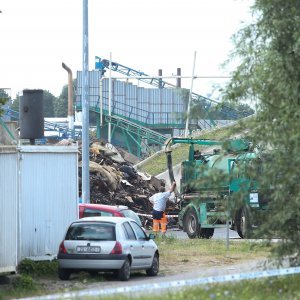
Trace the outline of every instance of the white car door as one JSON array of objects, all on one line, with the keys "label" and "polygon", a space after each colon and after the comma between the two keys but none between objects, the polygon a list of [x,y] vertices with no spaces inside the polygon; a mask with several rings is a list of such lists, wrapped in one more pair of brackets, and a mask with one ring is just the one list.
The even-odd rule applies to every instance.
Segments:
[{"label": "white car door", "polygon": [[131,267],[132,269],[139,268],[140,264],[140,261],[139,256],[142,250],[142,248],[140,244],[137,239],[136,235],[134,232],[134,231],[130,225],[129,222],[124,222],[122,225],[123,230],[125,234],[126,240],[126,246],[131,254],[132,258],[132,262]]},{"label": "white car door", "polygon": [[137,237],[137,241],[140,247],[141,251],[138,255],[139,265],[141,267],[149,267],[152,265],[153,255],[154,257],[155,248],[152,242],[148,240],[146,235],[144,231],[142,229],[136,222],[132,221],[130,223],[131,227],[132,226]]}]

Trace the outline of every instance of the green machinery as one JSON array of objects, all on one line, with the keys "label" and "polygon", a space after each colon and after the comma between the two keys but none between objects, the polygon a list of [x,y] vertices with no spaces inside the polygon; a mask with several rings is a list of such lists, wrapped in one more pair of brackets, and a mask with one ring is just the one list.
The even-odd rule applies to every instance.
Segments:
[{"label": "green machinery", "polygon": [[[264,196],[258,193],[256,181],[248,176],[246,170],[252,165],[254,161],[259,159],[257,154],[252,148],[250,143],[244,139],[235,139],[223,141],[187,138],[170,138],[166,144],[166,151],[169,174],[171,182],[175,180],[173,170],[171,145],[178,144],[189,144],[188,159],[181,164],[181,172],[180,193],[176,192],[180,201],[179,226],[188,234],[189,238],[211,238],[214,233],[214,228],[223,227],[229,224],[233,230],[236,230],[241,238],[248,237],[254,226],[254,216],[265,212],[267,208],[267,201]],[[231,194],[240,192],[241,202],[240,206],[233,210],[234,212],[233,217],[229,212],[234,204],[232,199]],[[213,172],[219,173],[219,180],[212,180],[207,175]],[[201,153],[197,147],[208,147],[205,152]]]}]

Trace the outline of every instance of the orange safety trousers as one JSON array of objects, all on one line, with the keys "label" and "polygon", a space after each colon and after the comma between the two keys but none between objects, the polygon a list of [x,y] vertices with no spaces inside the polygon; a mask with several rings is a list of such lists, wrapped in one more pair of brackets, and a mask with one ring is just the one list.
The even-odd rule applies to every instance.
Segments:
[{"label": "orange safety trousers", "polygon": [[167,229],[167,217],[165,213],[163,213],[163,217],[159,220],[153,219],[153,232],[159,232],[161,230],[162,233],[166,233]]}]

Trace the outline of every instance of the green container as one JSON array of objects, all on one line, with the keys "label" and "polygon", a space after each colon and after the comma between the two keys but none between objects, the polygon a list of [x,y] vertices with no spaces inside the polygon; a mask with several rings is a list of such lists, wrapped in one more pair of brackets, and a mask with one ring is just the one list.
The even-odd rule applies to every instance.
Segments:
[{"label": "green container", "polygon": [[[213,190],[228,190],[232,187],[235,191],[239,189],[240,184],[245,181],[243,174],[250,160],[255,158],[256,154],[252,152],[247,152],[245,153],[228,153],[224,154],[220,153],[204,156],[203,155],[202,160],[188,160],[183,162],[182,165],[181,193],[187,193],[210,189]],[[205,177],[214,173],[218,174],[222,173],[227,178],[217,184],[205,181]]]}]

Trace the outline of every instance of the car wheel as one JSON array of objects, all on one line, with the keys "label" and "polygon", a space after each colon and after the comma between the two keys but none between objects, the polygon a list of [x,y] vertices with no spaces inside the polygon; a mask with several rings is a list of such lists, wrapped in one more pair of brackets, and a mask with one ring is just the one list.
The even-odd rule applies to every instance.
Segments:
[{"label": "car wheel", "polygon": [[118,278],[119,270],[115,270],[112,272],[113,276],[113,277]]},{"label": "car wheel", "polygon": [[157,254],[155,254],[153,258],[153,259],[152,263],[151,268],[146,270],[146,274],[149,276],[156,276],[158,274],[159,268],[159,258]]},{"label": "car wheel", "polygon": [[247,208],[245,207],[244,207],[238,212],[237,221],[237,231],[239,236],[244,239],[246,238],[250,238],[251,234],[251,224],[249,212]]},{"label": "car wheel", "polygon": [[199,229],[198,217],[194,209],[190,209],[186,214],[185,218],[184,219],[185,224],[184,225],[186,232],[189,238],[192,239],[196,238],[198,236],[200,228]]},{"label": "car wheel", "polygon": [[64,280],[69,280],[71,273],[70,271],[65,269],[59,268],[58,271],[58,275],[59,279]]},{"label": "car wheel", "polygon": [[127,257],[122,267],[118,272],[118,278],[123,281],[128,281],[130,277],[130,263],[128,258]]},{"label": "car wheel", "polygon": [[98,275],[98,272],[96,271],[89,271],[87,272],[91,275],[90,276],[94,277]]}]

